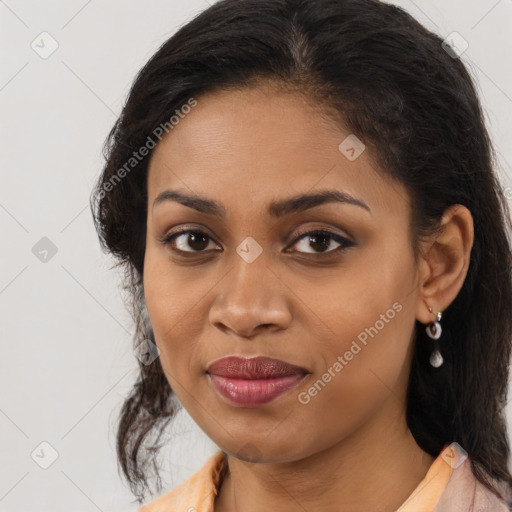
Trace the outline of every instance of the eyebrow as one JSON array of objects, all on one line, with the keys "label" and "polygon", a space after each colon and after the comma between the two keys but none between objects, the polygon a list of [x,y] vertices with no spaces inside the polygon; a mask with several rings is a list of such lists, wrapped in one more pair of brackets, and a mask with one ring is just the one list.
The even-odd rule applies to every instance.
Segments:
[{"label": "eyebrow", "polygon": [[[301,212],[328,203],[341,203],[353,205],[363,208],[372,214],[368,205],[361,200],[354,197],[346,193],[336,190],[326,190],[318,192],[302,194],[281,200],[271,202],[268,208],[268,213],[271,217],[280,218],[291,214]],[[211,199],[195,195],[190,195],[170,189],[162,192],[156,197],[153,203],[153,208],[167,201],[174,201],[202,213],[212,215],[221,218],[225,218],[226,214],[226,210],[223,205]]]}]

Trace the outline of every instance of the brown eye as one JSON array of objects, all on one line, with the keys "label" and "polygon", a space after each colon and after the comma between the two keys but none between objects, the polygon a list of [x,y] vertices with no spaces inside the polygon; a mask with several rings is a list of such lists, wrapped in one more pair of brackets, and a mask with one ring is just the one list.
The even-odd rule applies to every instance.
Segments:
[{"label": "brown eye", "polygon": [[[299,252],[314,254],[331,253],[343,250],[356,244],[342,236],[326,230],[316,230],[301,235],[293,245],[294,246],[298,246],[302,248]],[[306,250],[308,249],[313,249],[310,251]]]},{"label": "brown eye", "polygon": [[204,252],[208,247],[209,243],[213,243],[213,248],[217,247],[211,238],[205,232],[198,230],[187,230],[168,235],[162,242],[165,244],[169,244],[178,251],[191,253],[198,252]]}]

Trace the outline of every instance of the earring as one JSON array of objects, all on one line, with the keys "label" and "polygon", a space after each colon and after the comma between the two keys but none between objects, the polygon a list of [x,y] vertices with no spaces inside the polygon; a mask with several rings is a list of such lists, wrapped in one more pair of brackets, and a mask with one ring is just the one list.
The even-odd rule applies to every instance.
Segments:
[{"label": "earring", "polygon": [[[436,321],[432,322],[426,326],[426,333],[431,339],[436,340],[436,348],[432,353],[430,357],[430,362],[431,366],[437,368],[441,366],[444,361],[439,349],[437,340],[441,337],[442,330],[440,322],[442,315],[439,311],[436,316]],[[429,311],[432,312],[432,308],[428,307]]]}]

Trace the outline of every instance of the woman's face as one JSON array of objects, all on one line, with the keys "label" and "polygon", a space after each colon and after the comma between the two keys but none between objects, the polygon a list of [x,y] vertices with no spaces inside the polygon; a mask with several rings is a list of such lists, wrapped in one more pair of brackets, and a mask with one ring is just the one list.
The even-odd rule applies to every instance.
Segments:
[{"label": "woman's face", "polygon": [[[418,303],[417,274],[409,235],[410,203],[404,187],[378,174],[368,152],[350,134],[319,114],[319,107],[298,96],[260,87],[238,91],[222,91],[197,97],[197,103],[155,148],[148,171],[148,207],[144,281],[146,303],[165,375],[179,400],[204,432],[227,453],[248,459],[270,462],[298,460],[326,449],[345,440],[383,435],[383,429],[403,420],[414,325]],[[296,379],[293,388],[257,406],[232,401],[218,392],[207,369],[212,362],[233,354],[244,357],[269,356],[303,368],[306,375]],[[210,204],[203,212],[169,198],[154,202],[159,195],[168,190],[214,202],[221,210],[215,213]],[[297,196],[317,194],[327,191],[338,192],[338,200],[288,202]],[[169,245],[160,240],[180,230],[190,230],[196,233],[177,235]],[[321,229],[327,234],[306,235]],[[287,207],[269,206],[286,201]],[[236,384],[227,385],[236,394]]]}]

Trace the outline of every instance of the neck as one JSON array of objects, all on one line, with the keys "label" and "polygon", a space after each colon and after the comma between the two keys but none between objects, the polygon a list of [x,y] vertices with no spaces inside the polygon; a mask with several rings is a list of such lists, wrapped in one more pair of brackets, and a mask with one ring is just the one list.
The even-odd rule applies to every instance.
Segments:
[{"label": "neck", "polygon": [[[398,422],[376,417],[355,433],[336,444],[299,460],[281,463],[251,463],[228,456],[228,468],[215,503],[215,512],[265,512],[271,509],[283,512],[295,512],[299,509],[312,510],[355,512],[365,512],[369,510],[394,511],[404,503],[425,476],[434,459],[419,447],[405,424],[405,420]],[[383,432],[387,433],[384,440]]]}]

